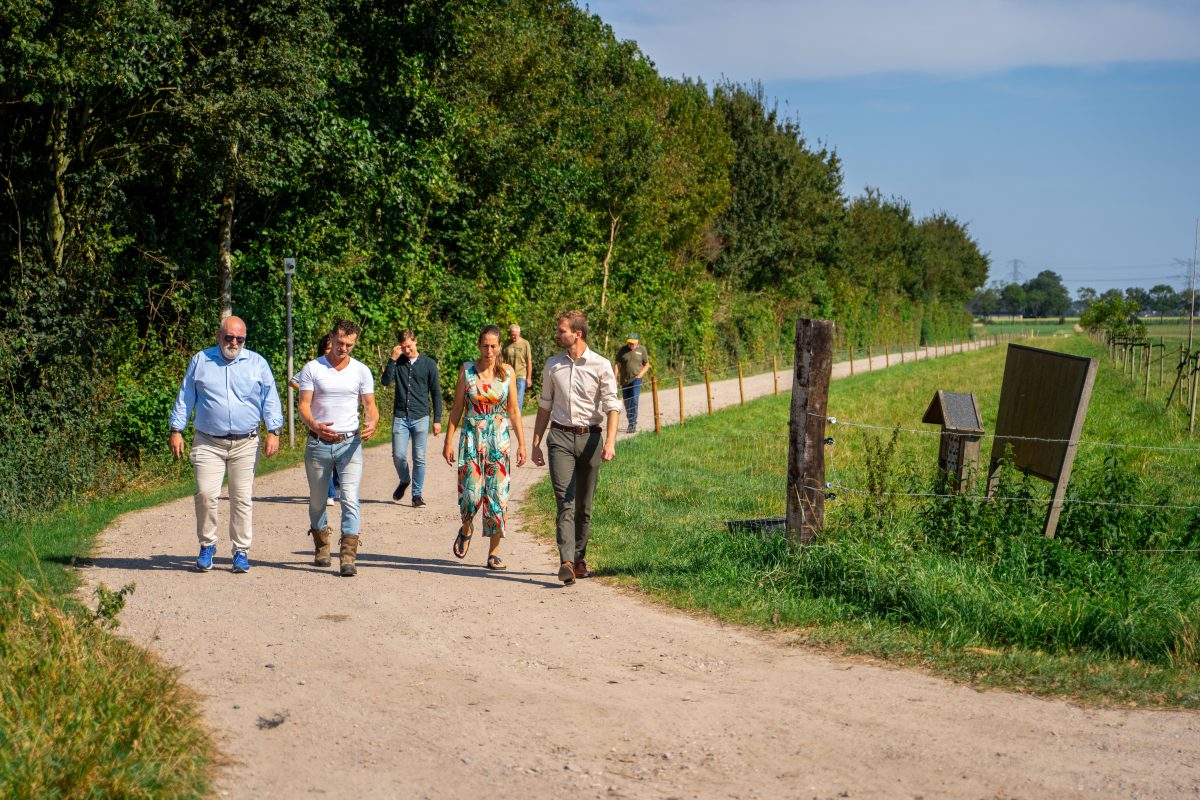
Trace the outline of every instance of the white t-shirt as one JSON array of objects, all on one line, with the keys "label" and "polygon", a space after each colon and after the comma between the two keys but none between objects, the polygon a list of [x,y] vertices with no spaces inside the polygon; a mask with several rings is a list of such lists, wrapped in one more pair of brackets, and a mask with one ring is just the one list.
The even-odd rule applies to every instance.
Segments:
[{"label": "white t-shirt", "polygon": [[329,423],[337,434],[357,432],[359,428],[359,397],[374,394],[374,380],[372,372],[365,364],[351,357],[348,364],[341,370],[334,369],[324,356],[307,363],[297,376],[300,392],[312,391],[311,411],[314,420],[319,423]]}]

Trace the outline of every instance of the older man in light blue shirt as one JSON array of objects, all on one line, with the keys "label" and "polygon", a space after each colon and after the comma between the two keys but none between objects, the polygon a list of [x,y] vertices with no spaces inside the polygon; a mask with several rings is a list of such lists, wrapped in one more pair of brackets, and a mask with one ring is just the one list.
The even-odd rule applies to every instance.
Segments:
[{"label": "older man in light blue shirt", "polygon": [[259,422],[266,422],[265,455],[270,458],[278,451],[280,430],[283,423],[281,403],[270,367],[262,356],[244,348],[246,329],[243,319],[230,316],[222,322],[217,335],[217,345],[195,354],[189,363],[170,418],[170,449],[177,460],[184,452],[183,432],[194,412],[194,435],[190,456],[196,478],[195,504],[200,552],[195,565],[199,571],[211,571],[217,541],[218,499],[223,479],[228,472],[230,507],[229,535],[233,551],[233,572],[244,573],[249,571],[248,551],[252,541],[252,501],[254,470],[257,462]]}]

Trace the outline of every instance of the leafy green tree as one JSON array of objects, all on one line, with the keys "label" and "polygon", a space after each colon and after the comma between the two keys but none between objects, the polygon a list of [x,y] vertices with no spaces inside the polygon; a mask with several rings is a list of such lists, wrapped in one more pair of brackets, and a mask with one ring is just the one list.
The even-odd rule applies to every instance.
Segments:
[{"label": "leafy green tree", "polygon": [[1092,332],[1103,331],[1111,338],[1143,337],[1146,333],[1145,323],[1136,317],[1140,309],[1134,302],[1120,296],[1109,296],[1092,303],[1080,316],[1080,324],[1084,329]]},{"label": "leafy green tree", "polygon": [[938,301],[950,305],[961,305],[986,281],[990,265],[989,257],[980,251],[978,244],[968,235],[967,226],[945,212],[940,212],[920,221],[916,227],[918,250],[908,288],[910,297],[927,301]]},{"label": "leafy green tree", "polygon": [[1135,305],[1140,311],[1153,310],[1151,298],[1148,292],[1144,289],[1140,287],[1130,287],[1125,290],[1126,299]]},{"label": "leafy green tree", "polygon": [[1064,316],[1071,307],[1070,295],[1058,274],[1049,270],[1044,270],[1023,285],[1025,296],[1025,309],[1034,317]]},{"label": "leafy green tree", "polygon": [[263,0],[249,4],[211,0],[186,6],[191,22],[187,40],[187,67],[182,85],[179,115],[186,128],[186,143],[181,151],[188,179],[209,192],[208,208],[215,212],[215,283],[222,317],[232,313],[233,231],[239,203],[248,197],[267,203],[288,189],[312,148],[312,133],[327,120],[320,114],[322,100],[326,97],[329,66],[325,42],[333,32],[333,20],[322,0]]},{"label": "leafy green tree", "polygon": [[1147,306],[1161,315],[1171,315],[1177,313],[1183,305],[1182,295],[1169,285],[1165,284],[1157,284],[1148,291]]},{"label": "leafy green tree", "polygon": [[805,288],[808,295],[821,290],[824,275],[841,261],[843,220],[845,216],[840,159],[831,150],[810,150],[796,121],[780,117],[777,107],[768,107],[761,86],[746,87],[726,83],[715,88],[713,103],[724,117],[726,128],[735,148],[730,176],[731,194],[729,204],[714,226],[724,248],[712,269],[727,287],[758,291],[773,287]]},{"label": "leafy green tree", "polygon": [[1000,289],[993,285],[985,288],[976,289],[967,305],[968,310],[977,316],[986,320],[998,311],[1001,305]]},{"label": "leafy green tree", "polygon": [[1024,315],[1027,305],[1027,294],[1023,285],[1014,283],[1007,283],[1000,289],[1001,301],[1001,310],[1011,315]]}]

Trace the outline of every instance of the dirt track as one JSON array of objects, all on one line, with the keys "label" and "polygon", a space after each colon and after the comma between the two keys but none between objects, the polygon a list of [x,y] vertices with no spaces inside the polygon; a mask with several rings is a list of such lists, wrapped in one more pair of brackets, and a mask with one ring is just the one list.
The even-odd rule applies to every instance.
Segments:
[{"label": "dirt track", "polygon": [[[528,486],[546,473],[529,465],[516,471],[505,574],[482,569],[487,540],[477,537],[464,563],[449,553],[457,518],[453,471],[436,457],[443,440],[431,438],[425,509],[390,503],[395,477],[387,445],[366,450],[360,575],[350,580],[310,564],[303,468],[288,469],[256,481],[254,566],[248,575],[232,575],[224,529],[216,569],[207,575],[190,571],[196,548],[191,498],[123,517],[102,536],[87,583],[138,584],[122,617],[122,633],[182,669],[185,681],[203,695],[203,712],[231,763],[218,775],[217,794],[237,798],[515,797],[567,793],[582,797],[879,798],[1200,798],[1200,716],[1188,713],[1080,709],[1066,703],[971,689],[917,673],[840,660],[777,639],[673,612],[592,579],[564,589],[554,578],[554,548],[521,530],[521,501]],[[738,402],[734,380],[713,386],[717,406]],[[747,381],[749,397],[773,391],[770,374]],[[702,385],[688,393],[688,415],[705,409]],[[652,428],[649,397],[643,396],[641,426]]]}]

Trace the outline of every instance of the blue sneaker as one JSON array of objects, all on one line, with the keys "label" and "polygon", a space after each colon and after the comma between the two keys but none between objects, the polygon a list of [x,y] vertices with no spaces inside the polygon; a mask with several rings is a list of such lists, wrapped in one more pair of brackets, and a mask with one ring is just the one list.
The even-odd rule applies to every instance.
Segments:
[{"label": "blue sneaker", "polygon": [[235,550],[233,557],[233,573],[247,573],[250,568],[247,551],[243,550]]},{"label": "blue sneaker", "polygon": [[202,571],[211,571],[213,564],[213,559],[216,548],[215,544],[208,546],[201,546],[200,553],[195,562],[197,570]]}]

